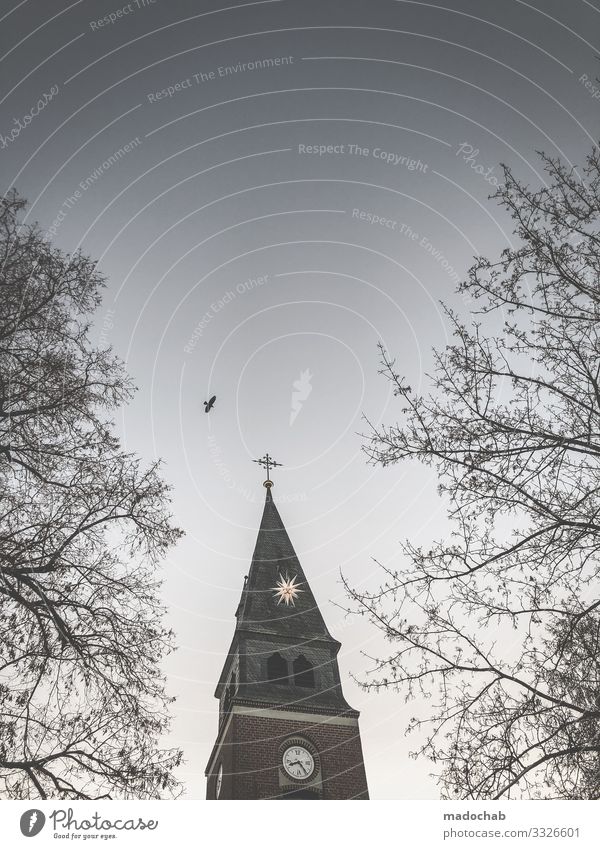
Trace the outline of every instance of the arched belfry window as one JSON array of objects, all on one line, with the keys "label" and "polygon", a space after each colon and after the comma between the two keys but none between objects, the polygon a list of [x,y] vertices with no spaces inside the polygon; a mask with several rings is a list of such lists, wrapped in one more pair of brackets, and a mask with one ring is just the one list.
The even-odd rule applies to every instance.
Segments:
[{"label": "arched belfry window", "polygon": [[294,684],[300,687],[314,688],[315,682],[314,669],[307,659],[302,655],[301,655],[293,661]]},{"label": "arched belfry window", "polygon": [[286,660],[277,652],[270,656],[267,660],[267,680],[274,683],[284,684],[288,684],[288,665]]}]

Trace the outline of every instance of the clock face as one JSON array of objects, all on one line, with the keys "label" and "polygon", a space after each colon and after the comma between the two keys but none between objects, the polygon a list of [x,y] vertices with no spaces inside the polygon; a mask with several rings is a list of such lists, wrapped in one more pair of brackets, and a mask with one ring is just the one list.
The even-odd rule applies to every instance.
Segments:
[{"label": "clock face", "polygon": [[283,766],[288,775],[296,779],[304,779],[309,777],[313,773],[315,766],[314,758],[306,748],[297,745],[287,748],[283,755]]},{"label": "clock face", "polygon": [[223,765],[221,764],[218,771],[216,782],[216,798],[219,799],[222,786],[223,772]]}]

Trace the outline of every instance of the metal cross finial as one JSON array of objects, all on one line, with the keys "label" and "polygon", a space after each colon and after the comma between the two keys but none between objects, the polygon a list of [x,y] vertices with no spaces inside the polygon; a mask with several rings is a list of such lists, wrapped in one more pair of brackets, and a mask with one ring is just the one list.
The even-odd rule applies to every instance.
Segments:
[{"label": "metal cross finial", "polygon": [[253,461],[266,468],[267,476],[267,481],[263,482],[266,487],[271,487],[273,484],[270,478],[270,472],[271,468],[284,465],[280,463],[273,460],[267,452],[262,458]]}]

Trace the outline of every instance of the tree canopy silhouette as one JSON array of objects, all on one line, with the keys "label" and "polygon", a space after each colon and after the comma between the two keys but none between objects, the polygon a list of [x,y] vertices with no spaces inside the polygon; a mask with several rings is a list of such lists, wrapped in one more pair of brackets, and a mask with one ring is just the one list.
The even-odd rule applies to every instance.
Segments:
[{"label": "tree canopy silhouette", "polygon": [[173,646],[173,635],[164,627],[156,571],[159,560],[181,534],[170,521],[168,490],[154,463],[146,468],[136,456],[123,450],[113,432],[109,414],[131,397],[133,386],[113,352],[94,348],[89,340],[90,317],[99,304],[103,281],[91,260],[79,253],[69,256],[49,245],[38,228],[19,222],[25,203],[14,191],[3,199],[0,209],[0,645],[0,794],[9,798],[141,798],[176,794],[179,788],[172,771],[181,761],[180,751],[161,748],[160,739],[168,729],[170,697],[166,696],[160,662]]},{"label": "tree canopy silhouette", "polygon": [[534,798],[596,799],[600,797],[600,306],[600,158],[594,148],[581,174],[542,154],[549,183],[540,190],[528,189],[505,167],[504,182],[495,196],[513,217],[518,247],[505,249],[496,262],[479,257],[458,290],[473,304],[471,321],[445,309],[454,337],[452,343],[436,354],[429,393],[415,394],[382,348],[382,370],[403,403],[400,422],[372,429],[364,446],[372,462],[386,465],[413,457],[434,469],[447,507],[453,534],[427,547],[405,544],[405,567],[387,569],[380,589],[363,593],[345,584],[355,604],[389,640],[392,648],[379,657],[365,687],[395,687],[407,697],[427,696],[411,726],[423,732],[421,752],[435,762],[444,796],[467,798]]}]

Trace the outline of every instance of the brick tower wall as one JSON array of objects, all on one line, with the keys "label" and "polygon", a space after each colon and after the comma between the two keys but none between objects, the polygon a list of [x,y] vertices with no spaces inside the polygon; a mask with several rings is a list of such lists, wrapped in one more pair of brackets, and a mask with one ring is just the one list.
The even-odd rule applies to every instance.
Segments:
[{"label": "brick tower wall", "polygon": [[[223,780],[221,798],[238,799],[264,799],[275,798],[285,790],[309,786],[317,791],[323,800],[368,799],[368,791],[358,724],[334,724],[334,717],[323,717],[324,721],[309,717],[304,720],[262,716],[254,714],[234,713],[227,729],[219,754],[212,765],[207,786],[207,799],[215,799],[215,782],[219,764],[223,763]],[[316,749],[320,770],[317,782],[295,782],[285,776],[280,767],[282,746],[287,738],[295,736],[305,738]]]}]

